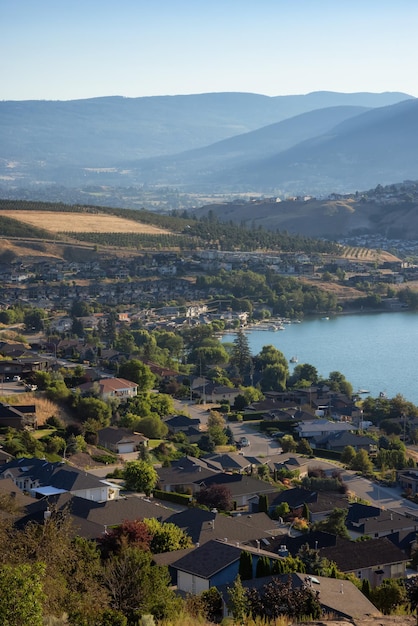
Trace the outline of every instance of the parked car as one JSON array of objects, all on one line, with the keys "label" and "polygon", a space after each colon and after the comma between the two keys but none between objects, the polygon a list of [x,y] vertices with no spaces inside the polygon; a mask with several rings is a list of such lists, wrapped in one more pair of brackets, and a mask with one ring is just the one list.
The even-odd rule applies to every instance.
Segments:
[{"label": "parked car", "polygon": [[240,438],[239,443],[241,447],[246,447],[250,446],[250,442],[247,437],[244,436]]},{"label": "parked car", "polygon": [[13,382],[17,382],[21,381],[21,377],[17,375],[16,375],[14,376],[13,377]]}]

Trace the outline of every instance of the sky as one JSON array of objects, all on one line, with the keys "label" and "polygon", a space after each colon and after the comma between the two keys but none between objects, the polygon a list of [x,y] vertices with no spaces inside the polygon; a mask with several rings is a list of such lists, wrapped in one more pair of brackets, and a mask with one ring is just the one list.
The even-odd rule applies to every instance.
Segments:
[{"label": "sky", "polygon": [[221,92],[249,92],[271,96],[308,93],[313,91],[368,92],[400,91],[418,97],[418,0],[0,0],[0,100],[71,100],[115,95],[133,97]]}]

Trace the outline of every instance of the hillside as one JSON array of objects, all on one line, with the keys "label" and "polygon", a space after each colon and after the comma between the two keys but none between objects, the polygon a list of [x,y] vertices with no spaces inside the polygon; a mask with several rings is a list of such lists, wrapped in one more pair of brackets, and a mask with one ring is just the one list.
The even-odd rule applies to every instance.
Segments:
[{"label": "hillside", "polygon": [[[347,109],[347,115],[366,109],[384,107],[410,99],[407,94],[397,93],[370,94],[366,93],[347,94],[328,92],[315,92],[310,94],[272,97],[241,93],[220,93],[142,98],[109,97],[61,102],[42,101],[0,102],[0,183],[5,190],[15,193],[17,189],[29,188],[41,195],[49,184],[55,186],[56,199],[61,198],[67,187],[72,189],[104,185],[117,189],[144,184],[160,167],[163,174],[157,182],[164,185],[171,184],[171,165],[166,160],[168,155],[177,155],[251,132],[309,112],[336,108]],[[273,154],[327,132],[330,124],[339,124],[345,116],[333,119],[334,114],[330,110],[322,119],[321,125],[314,116],[311,129],[307,120],[292,125],[278,142],[276,150],[272,144],[264,150],[261,138],[256,152],[245,154],[246,160]],[[229,183],[243,187],[241,172],[231,173],[239,164],[230,152],[228,167],[232,171],[225,181],[223,169],[214,173],[204,158],[201,170],[202,180],[196,181],[213,192]],[[193,167],[190,172],[180,158],[178,172],[174,171],[180,184],[193,188],[194,182],[193,155],[189,161]],[[237,150],[241,158],[256,141],[251,137],[242,139],[241,146],[232,146],[226,150]],[[113,192],[121,200],[124,194],[120,190]],[[260,180],[261,185],[271,185],[271,180]],[[214,160],[214,152],[209,148],[208,158]],[[268,139],[271,130],[265,130],[264,137]],[[153,158],[154,162],[144,161]]]},{"label": "hillside", "polygon": [[332,199],[298,198],[277,202],[275,198],[245,202],[214,203],[195,210],[196,217],[213,213],[220,221],[231,221],[237,224],[246,223],[253,226],[260,226],[269,230],[279,230],[314,237],[324,237],[333,239],[354,234],[368,233],[379,234],[388,238],[411,239],[418,239],[418,184],[412,182],[342,196],[333,194]]}]

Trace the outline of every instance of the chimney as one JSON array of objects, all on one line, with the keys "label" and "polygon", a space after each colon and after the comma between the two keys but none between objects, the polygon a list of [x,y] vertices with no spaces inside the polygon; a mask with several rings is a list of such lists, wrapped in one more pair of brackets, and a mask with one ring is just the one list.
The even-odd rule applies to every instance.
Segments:
[{"label": "chimney", "polygon": [[340,593],[343,594],[344,592],[343,587],[343,583],[341,583],[340,589]]},{"label": "chimney", "polygon": [[44,512],[44,521],[47,521],[51,516],[51,511],[48,509],[47,508]]}]

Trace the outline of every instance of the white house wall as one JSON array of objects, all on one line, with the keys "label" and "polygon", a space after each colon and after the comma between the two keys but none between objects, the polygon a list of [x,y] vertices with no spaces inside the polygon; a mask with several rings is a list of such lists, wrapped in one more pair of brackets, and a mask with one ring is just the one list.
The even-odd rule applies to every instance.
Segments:
[{"label": "white house wall", "polygon": [[205,591],[209,590],[209,580],[201,578],[191,574],[179,570],[177,574],[177,584],[178,590],[188,593],[195,594],[199,594]]}]

